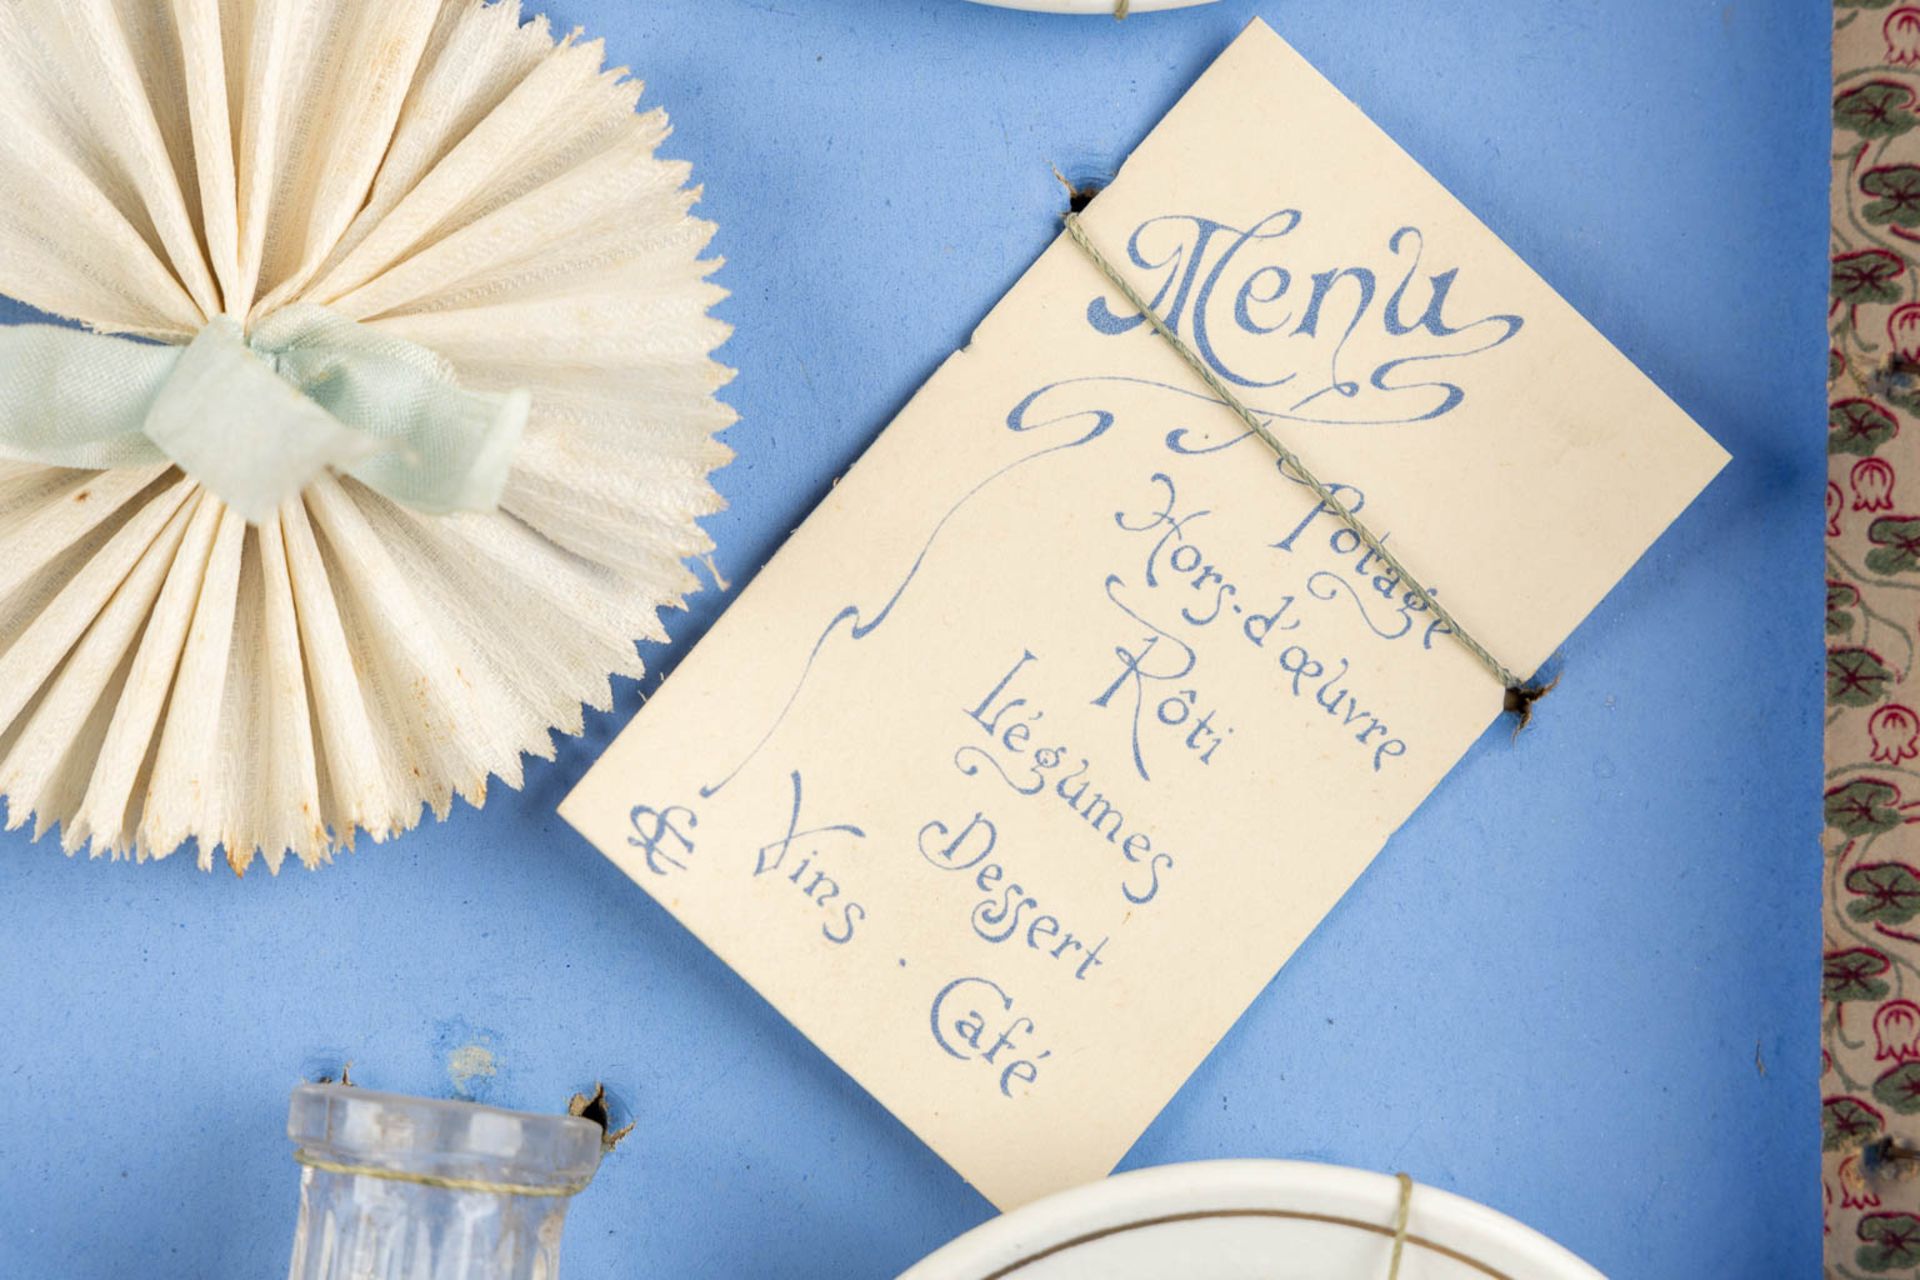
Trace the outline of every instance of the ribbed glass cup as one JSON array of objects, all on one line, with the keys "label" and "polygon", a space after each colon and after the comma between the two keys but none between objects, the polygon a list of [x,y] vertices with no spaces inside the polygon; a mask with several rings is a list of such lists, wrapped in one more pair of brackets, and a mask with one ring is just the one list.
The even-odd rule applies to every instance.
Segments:
[{"label": "ribbed glass cup", "polygon": [[287,1132],[303,1158],[300,1209],[288,1280],[555,1280],[562,1233],[570,1197],[591,1178],[600,1159],[602,1128],[590,1120],[570,1116],[523,1114],[470,1103],[408,1097],[337,1085],[301,1085],[292,1096]]}]

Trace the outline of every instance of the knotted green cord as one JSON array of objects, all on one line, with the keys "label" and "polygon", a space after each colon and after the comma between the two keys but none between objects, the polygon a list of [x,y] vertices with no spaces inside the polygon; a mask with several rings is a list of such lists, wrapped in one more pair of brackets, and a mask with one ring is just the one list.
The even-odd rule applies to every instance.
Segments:
[{"label": "knotted green cord", "polygon": [[1398,1280],[1404,1246],[1407,1238],[1410,1203],[1414,1182],[1406,1172],[1396,1173],[1400,1188],[1394,1231],[1390,1264],[1387,1280]]},{"label": "knotted green cord", "polygon": [[1472,636],[1435,597],[1331,490],[1227,387],[1222,379],[1159,316],[1155,310],[1093,244],[1075,212],[1063,215],[1066,233],[1094,265],[1229,410],[1280,459],[1281,464],[1310,489],[1399,579],[1407,584],[1414,595],[1501,684],[1509,696],[1509,706],[1520,713],[1523,725],[1531,704],[1549,688],[1524,683]]}]

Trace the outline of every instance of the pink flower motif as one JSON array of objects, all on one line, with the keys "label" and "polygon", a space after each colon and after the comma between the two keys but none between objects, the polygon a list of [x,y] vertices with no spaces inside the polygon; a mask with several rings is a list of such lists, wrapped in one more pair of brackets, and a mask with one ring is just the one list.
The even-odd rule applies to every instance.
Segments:
[{"label": "pink flower motif", "polygon": [[[1904,705],[1891,703],[1881,707],[1873,713],[1868,725],[1872,746],[1872,756],[1875,761],[1890,765],[1896,765],[1907,759],[1920,756],[1920,716]],[[1897,1001],[1883,1008],[1882,1013],[1902,1003],[1915,1015],[1915,1030],[1920,1032],[1920,1007],[1905,1001]],[[1920,1049],[1916,1049],[1913,1057],[1920,1057]]]},{"label": "pink flower motif", "polygon": [[1887,44],[1888,61],[1897,65],[1903,64],[1910,65],[1920,64],[1920,10],[1913,7],[1903,7],[1892,11],[1882,28]]},{"label": "pink flower motif", "polygon": [[1859,1164],[1859,1156],[1849,1156],[1838,1166],[1837,1175],[1841,1190],[1841,1209],[1859,1209],[1880,1207],[1881,1199],[1869,1183]]},{"label": "pink flower motif", "polygon": [[1830,481],[1827,488],[1826,501],[1826,509],[1828,518],[1827,537],[1839,537],[1842,531],[1839,524],[1840,516],[1845,507],[1845,496],[1836,483]]},{"label": "pink flower motif", "polygon": [[1896,474],[1891,464],[1879,457],[1867,457],[1855,464],[1849,475],[1854,497],[1852,509],[1856,511],[1878,511],[1891,510],[1893,505],[1892,496]]},{"label": "pink flower motif", "polygon": [[[1899,355],[1910,361],[1920,361],[1920,303],[1909,302],[1894,309],[1889,317],[1887,327],[1889,337]],[[1902,14],[1908,15],[1920,28],[1920,9],[1909,8],[1898,11],[1896,17]]]},{"label": "pink flower motif", "polygon": [[1907,999],[1897,999],[1885,1003],[1875,1013],[1873,1024],[1876,1041],[1876,1062],[1891,1058],[1900,1064],[1920,1057],[1920,1006]]}]

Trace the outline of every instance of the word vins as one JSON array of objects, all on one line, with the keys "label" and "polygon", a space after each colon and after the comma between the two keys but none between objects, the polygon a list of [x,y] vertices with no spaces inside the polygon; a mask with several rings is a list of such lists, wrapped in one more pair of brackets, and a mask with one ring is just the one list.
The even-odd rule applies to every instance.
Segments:
[{"label": "word vins", "polygon": [[[784,834],[753,850],[748,870],[752,880],[783,886],[798,910],[818,914],[821,936],[836,946],[852,941],[858,924],[868,918],[865,906],[849,897],[838,863],[866,837],[863,829],[843,822],[802,827],[803,777],[797,769],[790,774],[791,800]],[[686,871],[696,852],[694,834],[699,824],[698,814],[684,805],[670,805],[662,809],[640,804],[630,811],[631,832],[626,843],[638,850],[646,870],[660,877]]]},{"label": "word vins", "polygon": [[792,800],[785,834],[757,850],[753,868],[754,878],[778,874],[828,917],[821,930],[827,940],[838,945],[852,940],[856,923],[867,916],[861,903],[843,899],[842,884],[822,868],[832,850],[848,848],[849,842],[865,839],[865,832],[854,825],[839,823],[801,828],[803,785],[800,771],[791,772]]}]

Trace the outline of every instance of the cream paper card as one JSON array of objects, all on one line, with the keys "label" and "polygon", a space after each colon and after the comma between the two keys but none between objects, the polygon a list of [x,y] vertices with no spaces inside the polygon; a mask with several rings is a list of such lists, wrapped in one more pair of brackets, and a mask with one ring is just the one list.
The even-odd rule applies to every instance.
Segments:
[{"label": "cream paper card", "polygon": [[[1063,236],[928,382],[564,802],[562,814],[990,1199],[1007,1207],[1106,1173],[1395,831],[1501,711],[1502,689],[1241,426]],[[1093,238],[1168,320],[1512,669],[1534,670],[1720,468],[1726,454],[1522,262],[1264,24],[1254,23],[1171,111],[1082,217]]]}]

